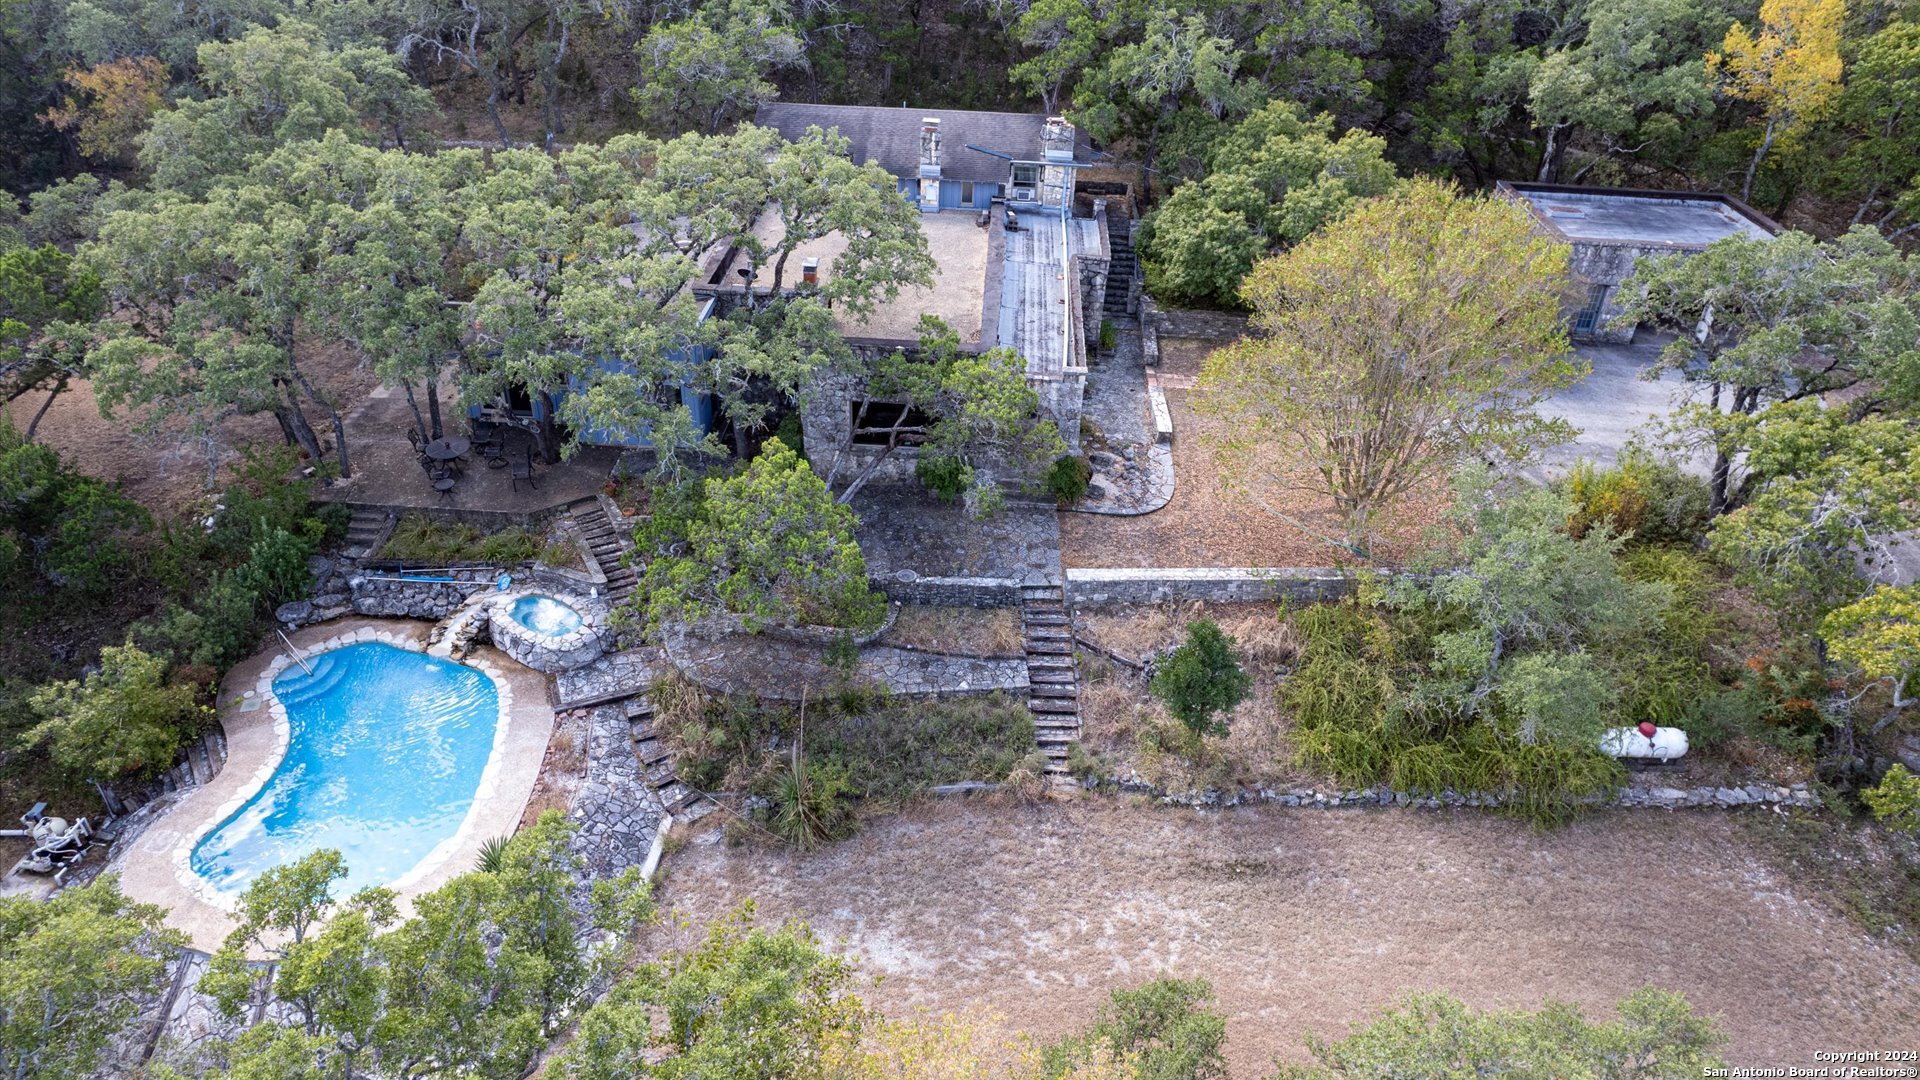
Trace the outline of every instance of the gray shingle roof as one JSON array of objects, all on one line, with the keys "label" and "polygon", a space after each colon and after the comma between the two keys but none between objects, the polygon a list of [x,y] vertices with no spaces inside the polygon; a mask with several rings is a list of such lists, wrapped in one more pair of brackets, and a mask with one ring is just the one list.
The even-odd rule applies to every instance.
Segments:
[{"label": "gray shingle roof", "polygon": [[[940,119],[943,179],[1006,183],[1009,162],[967,148],[969,143],[1031,161],[1041,158],[1045,114],[829,105],[777,102],[760,106],[755,123],[775,129],[789,142],[803,137],[809,127],[835,128],[850,141],[850,156],[858,162],[874,161],[896,177],[917,177],[922,118],[936,117]],[[1087,160],[1084,135],[1077,138],[1077,159]]]}]

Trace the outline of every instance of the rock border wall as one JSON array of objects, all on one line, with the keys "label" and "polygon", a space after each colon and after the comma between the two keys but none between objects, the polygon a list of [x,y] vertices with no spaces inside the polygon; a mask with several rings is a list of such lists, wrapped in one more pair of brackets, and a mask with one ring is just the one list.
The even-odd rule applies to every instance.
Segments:
[{"label": "rock border wall", "polygon": [[1199,601],[1222,603],[1274,601],[1315,602],[1342,599],[1352,591],[1355,578],[1335,568],[1078,568],[1065,570],[1068,600],[1079,606],[1150,604],[1171,601]]}]

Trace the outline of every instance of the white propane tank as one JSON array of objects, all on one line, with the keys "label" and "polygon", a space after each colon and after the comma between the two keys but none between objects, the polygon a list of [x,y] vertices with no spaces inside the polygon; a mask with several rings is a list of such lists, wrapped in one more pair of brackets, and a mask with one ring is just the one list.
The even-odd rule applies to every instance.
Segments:
[{"label": "white propane tank", "polygon": [[1651,737],[1643,734],[1638,728],[1614,728],[1603,733],[1598,746],[1602,752],[1614,757],[1668,761],[1677,760],[1687,753],[1689,746],[1687,735],[1682,729],[1671,727],[1657,727]]}]

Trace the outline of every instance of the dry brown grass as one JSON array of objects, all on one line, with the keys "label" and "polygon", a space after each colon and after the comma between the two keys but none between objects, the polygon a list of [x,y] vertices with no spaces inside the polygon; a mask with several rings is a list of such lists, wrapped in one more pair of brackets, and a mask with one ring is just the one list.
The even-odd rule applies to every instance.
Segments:
[{"label": "dry brown grass", "polygon": [[[1215,458],[1215,440],[1228,430],[1218,421],[1194,412],[1190,390],[1168,389],[1167,396],[1174,423],[1175,494],[1165,508],[1143,516],[1126,518],[1072,513],[1061,515],[1062,559],[1066,567],[1323,567],[1355,563],[1355,557],[1322,537],[1340,538],[1345,526],[1329,500],[1306,487],[1308,470],[1280,460],[1277,447],[1264,447],[1245,468],[1245,486],[1229,485]],[[1383,565],[1398,565],[1424,549],[1424,533],[1447,503],[1447,480],[1441,475],[1382,517],[1371,555]],[[1263,503],[1293,520],[1287,521],[1262,508]]]},{"label": "dry brown grass", "polygon": [[901,608],[894,623],[879,640],[880,644],[906,647],[959,655],[1009,657],[1024,654],[1018,612],[1011,608],[983,609],[967,607],[906,605]]},{"label": "dry brown grass", "polygon": [[1472,812],[1256,810],[1201,814],[1085,797],[1026,808],[946,801],[868,825],[856,838],[809,855],[723,847],[716,827],[678,854],[660,899],[700,924],[751,896],[764,926],[799,917],[881,982],[859,988],[868,1002],[897,1017],[918,1009],[999,1011],[1012,1029],[1050,1040],[1086,1025],[1110,992],[1164,974],[1210,978],[1227,1023],[1231,1076],[1246,1080],[1271,1074],[1273,1058],[1300,1060],[1308,1031],[1335,1038],[1408,990],[1448,990],[1478,1008],[1533,1007],[1554,996],[1603,1017],[1621,997],[1649,983],[1681,992],[1724,1027],[1732,1064],[1811,1064],[1815,1048],[1909,1044],[1920,1005],[1920,965],[1826,908],[1823,879],[1780,872],[1732,814],[1607,812],[1546,835],[1511,820]]},{"label": "dry brown grass", "polygon": [[1188,624],[1198,619],[1211,619],[1233,638],[1250,671],[1258,675],[1276,673],[1297,655],[1300,641],[1277,604],[1267,603],[1213,604],[1196,601],[1084,610],[1077,615],[1089,638],[1121,655],[1138,660],[1156,652],[1177,646],[1184,638]]},{"label": "dry brown grass", "polygon": [[1251,694],[1228,716],[1229,734],[1195,744],[1172,727],[1176,722],[1149,693],[1145,681],[1135,673],[1098,657],[1084,660],[1082,697],[1083,741],[1112,765],[1130,768],[1152,783],[1175,790],[1265,783],[1295,779],[1288,736],[1290,726],[1276,699],[1279,681],[1298,654],[1300,641],[1275,604],[1212,604],[1189,602],[1081,612],[1080,618],[1089,638],[1125,657],[1139,659],[1170,650],[1184,640],[1187,626],[1196,619],[1211,618],[1235,639],[1244,667],[1255,678]]},{"label": "dry brown grass", "polygon": [[[104,417],[88,383],[78,379],[55,402],[37,431],[37,438],[79,469],[103,480],[120,482],[127,495],[156,512],[178,512],[205,499],[206,459],[201,445],[185,436],[185,422],[164,424],[166,430],[154,435],[135,434],[138,419],[119,412],[112,418]],[[340,399],[343,414],[359,403],[378,382],[349,349],[306,340],[298,348],[302,369],[322,391]],[[227,419],[221,426],[223,468],[239,461],[236,449],[247,444],[279,445],[283,437],[270,414]],[[8,410],[16,425],[23,428],[43,398],[32,393],[14,402]],[[332,447],[331,430],[318,410],[308,407],[308,415],[326,448]]]}]

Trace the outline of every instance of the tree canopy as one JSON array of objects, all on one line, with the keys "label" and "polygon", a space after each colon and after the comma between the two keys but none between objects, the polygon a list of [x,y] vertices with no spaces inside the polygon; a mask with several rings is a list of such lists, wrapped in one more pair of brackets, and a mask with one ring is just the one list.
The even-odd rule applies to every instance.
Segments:
[{"label": "tree canopy", "polygon": [[1525,210],[1508,202],[1467,196],[1432,181],[1413,181],[1364,204],[1293,248],[1256,266],[1243,289],[1261,334],[1210,355],[1200,381],[1200,407],[1229,421],[1236,433],[1222,443],[1230,477],[1241,479],[1272,464],[1255,451],[1271,448],[1303,487],[1330,498],[1343,518],[1347,546],[1363,546],[1378,517],[1409,492],[1472,458],[1515,460],[1571,434],[1566,425],[1534,414],[1532,406],[1584,374],[1567,343],[1559,295],[1568,260],[1567,248],[1537,235]]}]

